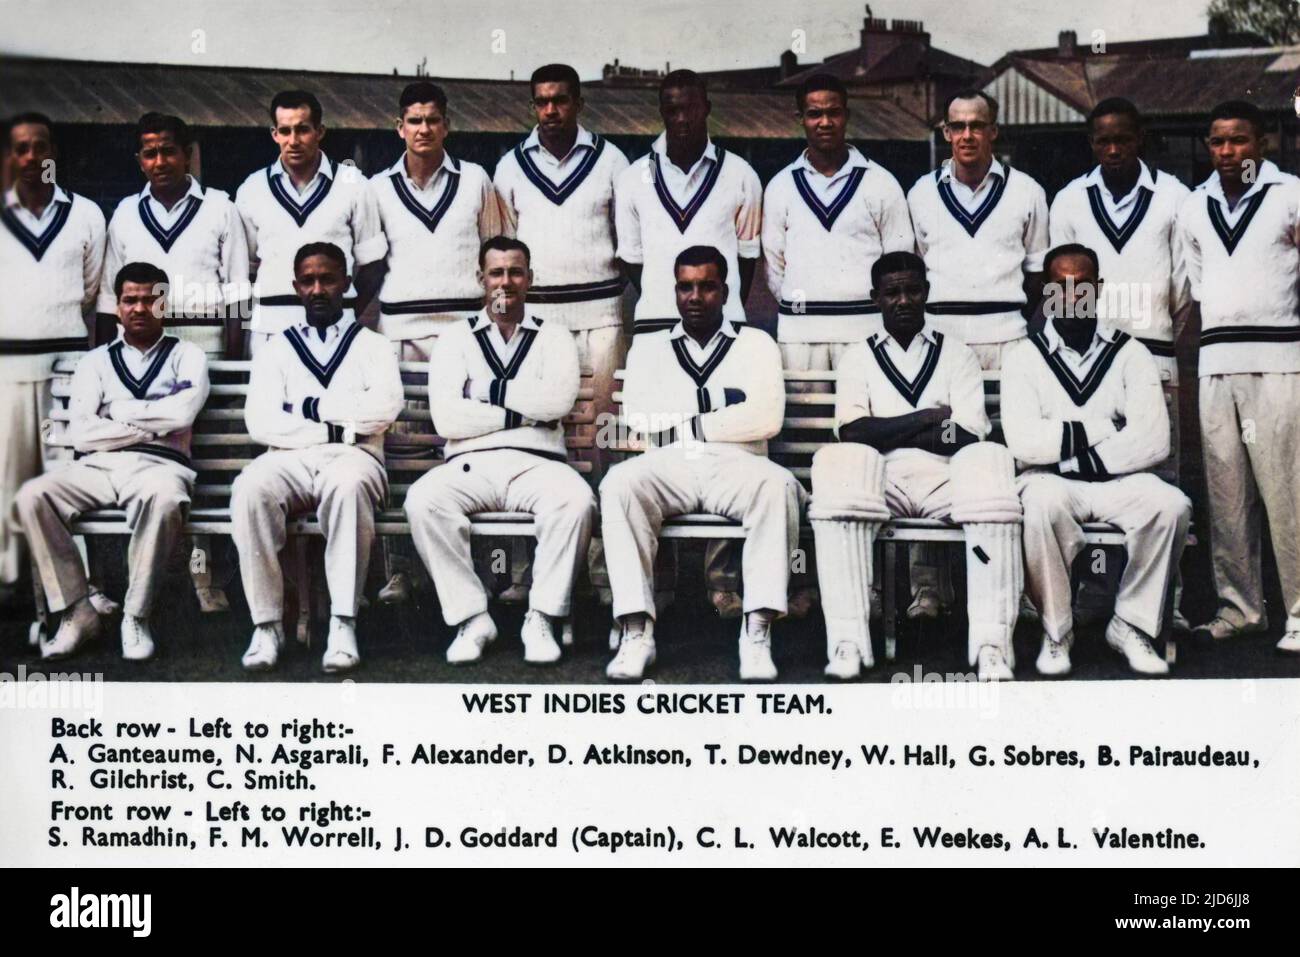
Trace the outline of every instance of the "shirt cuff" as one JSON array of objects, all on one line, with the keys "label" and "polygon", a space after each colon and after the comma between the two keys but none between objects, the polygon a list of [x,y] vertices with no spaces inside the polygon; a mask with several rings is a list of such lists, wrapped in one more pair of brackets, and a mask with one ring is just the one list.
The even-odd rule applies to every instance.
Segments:
[{"label": "shirt cuff", "polygon": [[757,238],[749,240],[738,240],[737,247],[738,258],[755,259],[759,257],[761,250],[761,241]]},{"label": "shirt cuff", "polygon": [[353,244],[353,256],[355,263],[359,266],[366,265],[384,258],[388,251],[388,243],[385,235],[381,233],[361,243]]}]

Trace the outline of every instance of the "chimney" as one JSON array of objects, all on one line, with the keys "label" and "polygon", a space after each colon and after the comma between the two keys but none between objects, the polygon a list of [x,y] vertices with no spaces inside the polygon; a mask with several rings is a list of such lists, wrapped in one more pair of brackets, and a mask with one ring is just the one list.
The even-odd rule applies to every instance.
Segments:
[{"label": "chimney", "polygon": [[798,69],[798,62],[797,55],[791,50],[785,50],[780,57],[780,62],[779,77],[783,80],[794,74]]},{"label": "chimney", "polygon": [[1058,55],[1063,58],[1072,57],[1076,54],[1077,37],[1075,31],[1061,31],[1058,35]]},{"label": "chimney", "polygon": [[1216,14],[1209,17],[1208,24],[1208,35],[1211,40],[1217,43],[1220,43],[1226,40],[1230,31],[1228,18],[1222,14]]}]

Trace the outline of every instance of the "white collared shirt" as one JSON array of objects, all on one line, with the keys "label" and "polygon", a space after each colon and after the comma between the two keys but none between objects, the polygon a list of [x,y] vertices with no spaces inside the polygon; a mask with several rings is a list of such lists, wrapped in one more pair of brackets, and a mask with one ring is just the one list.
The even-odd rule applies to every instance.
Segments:
[{"label": "white collared shirt", "polygon": [[317,171],[309,181],[300,187],[296,183],[283,164],[282,159],[277,159],[271,166],[271,174],[280,178],[286,188],[293,189],[301,198],[314,191],[319,181],[323,178],[334,179],[334,168],[326,154],[321,151],[319,165]]},{"label": "white collared shirt", "polygon": [[817,170],[809,160],[807,147],[800,155],[793,165],[804,171],[808,185],[821,201],[828,204],[836,197],[840,184],[852,174],[854,170],[859,168],[866,169],[870,167],[870,163],[857,148],[849,145],[847,160],[835,171],[828,175],[823,174]]},{"label": "white collared shirt", "polygon": [[54,216],[57,210],[57,203],[72,203],[71,197],[56,183],[50,200],[42,210],[39,216],[23,205],[19,199],[16,187],[11,187],[4,195],[6,207],[34,232],[41,232]]},{"label": "white collared shirt", "polygon": [[950,159],[942,162],[940,179],[950,183],[955,197],[968,210],[974,211],[982,201],[985,193],[1000,179],[1006,179],[1006,168],[994,157],[985,176],[973,189],[955,176],[953,170],[954,162]]},{"label": "white collared shirt", "polygon": [[1101,165],[1095,166],[1084,178],[1084,188],[1095,185],[1099,188],[1099,192],[1106,209],[1112,219],[1118,224],[1124,224],[1141,194],[1142,187],[1155,193],[1156,184],[1147,165],[1139,159],[1139,175],[1136,182],[1126,194],[1116,200],[1105,182]]},{"label": "white collared shirt", "polygon": [[594,136],[579,124],[573,147],[562,157],[557,157],[541,143],[539,129],[536,125],[524,142],[522,148],[529,153],[540,170],[555,184],[562,183],[569,173],[581,163],[587,150],[594,149]]},{"label": "white collared shirt", "polygon": [[705,344],[701,345],[696,338],[688,334],[682,322],[678,323],[670,332],[670,339],[684,339],[687,350],[693,360],[699,365],[703,365],[714,352],[723,337],[735,339],[737,335],[737,329],[730,321],[724,318],[719,328]]},{"label": "white collared shirt", "polygon": [[337,321],[322,329],[311,324],[304,318],[294,326],[314,357],[324,366],[331,359],[343,334],[350,326],[355,324],[355,318],[346,310]]},{"label": "white collared shirt", "polygon": [[188,206],[187,199],[193,197],[201,201],[204,197],[204,190],[198,181],[191,176],[187,176],[188,186],[186,191],[169,209],[153,195],[151,184],[146,183],[138,195],[147,201],[153,214],[164,229],[170,228],[181,216]]},{"label": "white collared shirt", "polygon": [[407,187],[420,204],[427,210],[433,209],[446,189],[450,176],[459,174],[459,169],[445,149],[442,162],[422,188],[410,177],[406,164],[406,156],[405,152],[383,175],[400,174]]},{"label": "white collared shirt", "polygon": [[1044,323],[1043,332],[1049,348],[1049,352],[1059,353],[1062,359],[1081,380],[1094,361],[1099,350],[1106,344],[1115,340],[1117,330],[1100,321],[1097,322],[1093,335],[1082,354],[1067,343],[1055,327],[1055,319],[1050,319]]},{"label": "white collared shirt", "polygon": [[661,133],[652,144],[651,149],[658,155],[659,167],[664,183],[670,194],[680,205],[685,206],[695,194],[696,190],[717,160],[717,149],[710,136],[706,141],[705,147],[700,157],[693,163],[689,169],[684,171],[670,159],[667,152],[666,133]]}]

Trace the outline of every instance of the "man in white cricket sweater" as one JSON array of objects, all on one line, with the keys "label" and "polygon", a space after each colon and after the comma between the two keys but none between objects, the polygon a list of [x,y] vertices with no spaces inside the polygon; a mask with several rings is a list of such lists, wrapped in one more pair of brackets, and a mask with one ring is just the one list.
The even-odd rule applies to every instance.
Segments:
[{"label": "man in white cricket sweater", "polygon": [[796,93],[797,114],[807,140],[807,149],[769,182],[764,193],[762,239],[767,282],[778,303],[777,339],[787,371],[826,371],[835,369],[846,348],[881,330],[880,309],[870,298],[871,267],[883,253],[913,250],[915,242],[906,197],[894,176],[845,141],[850,114],[847,90],[839,79],[824,73],[806,78]]},{"label": "man in white cricket sweater", "polygon": [[827,632],[828,676],[848,680],[873,663],[869,631],[869,588],[872,578],[872,546],[880,523],[894,517],[946,519],[964,526],[967,576],[968,655],[981,680],[1012,680],[1012,638],[1023,581],[1021,515],[1012,457],[1004,446],[984,441],[992,429],[985,412],[982,371],[968,346],[933,329],[924,314],[928,287],[924,261],[909,251],[882,255],[873,266],[871,297],[882,309],[884,329],[844,352],[836,385],[836,430],[840,443],[819,449],[812,465],[813,497],[808,513],[816,539],[819,578]]},{"label": "man in white cricket sweater", "polygon": [[[29,113],[12,117],[0,132],[4,146],[3,161],[13,173],[13,185],[4,193],[0,219],[0,267],[5,293],[0,299],[0,436],[0,499],[6,510],[23,483],[41,473],[43,458],[40,428],[49,408],[54,364],[61,354],[84,351],[89,343],[87,317],[99,289],[104,255],[105,219],[94,202],[61,188],[55,181],[56,153],[51,120],[41,114]],[[0,595],[10,598],[23,566],[21,541],[7,521],[0,521]]]},{"label": "man in white cricket sweater", "polygon": [[378,289],[388,246],[372,192],[363,173],[350,163],[333,164],[320,148],[325,134],[320,103],[313,94],[298,89],[277,93],[270,104],[271,134],[281,153],[276,162],[249,175],[237,191],[235,201],[245,226],[249,254],[257,263],[249,344],[250,354],[301,319],[301,303],[293,288],[293,265],[297,251],[306,244],[324,242],[338,246],[344,252],[354,284],[343,304],[350,317],[360,316]]},{"label": "man in white cricket sweater", "polygon": [[1263,158],[1263,117],[1252,104],[1234,100],[1213,110],[1207,143],[1215,170],[1184,202],[1178,219],[1190,291],[1200,315],[1199,408],[1210,520],[1211,557],[1219,604],[1216,616],[1195,631],[1221,641],[1267,628],[1262,590],[1261,523],[1266,513],[1287,616],[1279,651],[1300,654],[1300,484],[1295,479],[1300,456],[1300,308],[1296,278],[1300,268],[1300,181]]},{"label": "man in white cricket sweater", "polygon": [[255,630],[241,664],[250,671],[274,668],[283,645],[283,578],[278,557],[286,542],[286,522],[291,515],[314,511],[325,538],[325,567],[332,612],[323,665],[325,672],[347,671],[359,664],[355,620],[374,537],[374,511],[388,491],[384,462],[384,434],[402,408],[403,392],[396,358],[389,342],[345,313],[342,301],[350,283],[345,253],[330,243],[304,245],[294,258],[294,283],[302,302],[301,318],[263,346],[253,360],[245,416],[249,437],[269,449],[247,466],[234,482],[231,504],[234,539],[239,552],[244,590]]},{"label": "man in white cricket sweater", "polygon": [[611,468],[600,487],[602,530],[621,641],[606,674],[616,680],[638,680],[655,658],[653,568],[661,525],[665,517],[692,512],[715,513],[742,523],[747,531],[743,547],[743,611],[739,649],[741,680],[775,680],[777,673],[771,654],[771,627],[775,616],[786,611],[792,554],[797,548],[804,491],[792,474],[766,457],[767,441],[779,432],[784,417],[785,396],[779,349],[766,333],[725,319],[727,258],[716,248],[699,246],[683,250],[675,259],[676,296],[681,319],[674,328],[640,336],[632,346],[624,383],[623,412],[628,428],[648,441],[647,451]]},{"label": "man in white cricket sweater", "polygon": [[1085,546],[1083,523],[1110,522],[1123,530],[1127,558],[1106,640],[1138,674],[1165,675],[1169,667],[1149,643],[1162,629],[1165,597],[1180,561],[1192,508],[1184,493],[1146,470],[1168,457],[1170,444],[1168,416],[1158,370],[1148,350],[1134,337],[1098,321],[1095,307],[1100,279],[1095,251],[1077,244],[1053,248],[1046,256],[1046,279],[1062,293],[1048,298],[1044,328],[1010,351],[1002,368],[1002,424],[1009,449],[1025,469],[1019,480],[1024,513],[1024,539],[1027,591],[1041,617],[1044,633],[1036,666],[1041,675],[1067,675],[1074,636],[1070,576],[1072,563]]},{"label": "man in white cricket sweater", "polygon": [[533,581],[521,634],[525,662],[549,664],[561,658],[554,628],[570,615],[573,582],[588,549],[596,504],[589,485],[567,464],[563,421],[577,398],[579,382],[578,354],[569,331],[529,315],[526,299],[530,278],[528,246],[517,240],[498,236],[482,244],[480,274],[486,305],[474,318],[447,329],[440,338],[429,366],[429,395],[435,427],[447,439],[444,464],[417,480],[404,501],[414,543],[432,576],[446,622],[459,630],[446,655],[450,664],[477,662],[498,631],[488,611],[488,596],[474,570],[470,549],[471,515],[487,511],[527,512],[534,515],[537,539]]},{"label": "man in white cricket sweater", "polygon": [[148,622],[166,575],[173,567],[195,475],[190,463],[191,427],[209,393],[206,357],[198,345],[163,333],[167,273],[152,263],[126,264],[114,277],[120,333],[115,341],[92,350],[78,363],[70,389],[68,434],[78,458],[27,482],[18,493],[14,509],[29,543],[50,612],[63,613],[58,630],[40,646],[43,659],[67,657],[99,631],[100,619],[92,604],[82,558],[68,526],[80,513],[103,508],[123,508],[132,533],[128,553],[129,586],[122,606],[121,645],[124,659],[143,660],[152,657],[156,644]]},{"label": "man in white cricket sweater", "polygon": [[[128,262],[152,262],[166,271],[169,278],[166,324],[170,334],[198,344],[211,358],[243,358],[241,321],[250,295],[248,247],[243,223],[235,205],[224,191],[203,187],[190,171],[194,140],[188,125],[178,117],[153,112],[142,115],[137,125],[137,162],[147,182],[141,192],[122,198],[109,222],[104,275],[111,278]],[[99,291],[97,340],[108,342],[116,335],[116,303],[112,288],[105,282]]]},{"label": "man in white cricket sweater", "polygon": [[[388,246],[379,298],[379,331],[392,342],[401,362],[427,362],[439,332],[476,314],[481,303],[481,289],[475,278],[480,243],[503,232],[499,202],[487,172],[477,164],[452,157],[443,147],[450,128],[445,90],[426,80],[406,85],[398,99],[397,132],[407,148],[394,165],[371,178],[370,185]],[[378,595],[381,602],[401,602],[410,595],[406,547],[389,537],[382,542],[388,580]],[[407,408],[427,408],[423,402],[411,402]],[[405,421],[395,431],[408,431]]]},{"label": "man in white cricket sweater", "polygon": [[997,370],[1007,347],[1025,336],[1027,303],[1037,303],[1043,256],[1048,247],[1048,208],[1043,188],[1025,173],[1008,168],[993,157],[998,132],[996,100],[981,91],[967,90],[953,94],[945,108],[944,138],[952,147],[952,158],[918,180],[907,195],[919,253],[925,258],[931,290],[927,311],[936,330],[957,337],[971,347],[985,370]]}]

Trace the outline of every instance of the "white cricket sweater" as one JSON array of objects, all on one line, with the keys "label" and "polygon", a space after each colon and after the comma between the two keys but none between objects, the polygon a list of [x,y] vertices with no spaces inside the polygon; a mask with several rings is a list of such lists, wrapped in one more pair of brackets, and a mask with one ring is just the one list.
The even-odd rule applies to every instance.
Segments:
[{"label": "white cricket sweater", "polygon": [[1026,273],[1041,271],[1048,244],[1048,208],[1043,188],[1025,173],[1004,166],[995,160],[978,193],[975,209],[968,209],[958,197],[961,184],[954,187],[950,161],[918,180],[907,195],[919,254],[925,259],[930,287],[927,309],[936,329],[971,343],[1001,343],[1023,337],[1027,326],[1019,310],[1027,303],[1023,283]]},{"label": "white cricket sweater", "polygon": [[534,281],[527,296],[528,310],[539,318],[576,331],[621,325],[619,302],[625,283],[615,258],[614,197],[615,181],[629,165],[623,153],[612,143],[579,127],[577,140],[567,156],[557,161],[541,144],[537,129],[498,162],[494,180],[507,232],[530,246]]},{"label": "white cricket sweater", "polygon": [[450,322],[461,321],[479,310],[484,294],[476,277],[480,243],[503,232],[498,200],[486,171],[476,163],[455,159],[444,153],[444,163],[425,189],[419,191],[406,173],[404,155],[391,167],[369,180],[388,245],[387,270],[380,293],[379,331],[392,340],[416,339],[439,334]]},{"label": "white cricket sweater", "polygon": [[1191,297],[1200,303],[1201,327],[1198,376],[1241,373],[1300,372],[1300,326],[1297,276],[1300,272],[1300,179],[1279,170],[1270,160],[1262,163],[1255,182],[1230,212],[1216,171],[1187,197],[1180,210],[1178,227]]},{"label": "white cricket sweater", "polygon": [[4,205],[0,212],[0,280],[5,294],[0,297],[0,379],[12,382],[44,381],[52,376],[54,361],[63,352],[84,352],[90,343],[82,310],[94,302],[100,283],[104,255],[105,225],[103,214],[92,201],[57,187],[39,222],[19,205],[14,188],[4,194]]},{"label": "white cricket sweater", "polygon": [[806,151],[769,181],[764,194],[762,240],[767,282],[778,303],[778,342],[859,342],[882,328],[879,307],[870,299],[872,265],[884,252],[913,251],[915,242],[906,197],[894,176],[850,146],[848,162],[830,178],[820,174],[809,164]]}]

